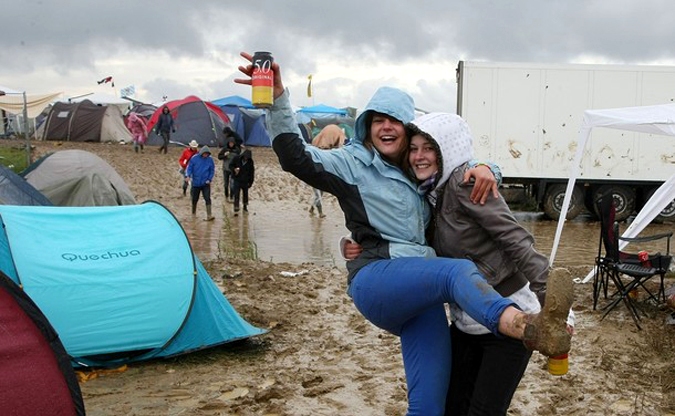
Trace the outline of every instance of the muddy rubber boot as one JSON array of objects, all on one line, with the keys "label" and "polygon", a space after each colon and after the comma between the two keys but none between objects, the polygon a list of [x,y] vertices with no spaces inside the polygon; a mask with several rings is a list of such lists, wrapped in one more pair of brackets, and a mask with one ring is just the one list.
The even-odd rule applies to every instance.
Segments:
[{"label": "muddy rubber boot", "polygon": [[211,221],[215,219],[215,218],[212,214],[212,207],[209,203],[207,206],[206,204],[206,213],[207,211],[206,221]]},{"label": "muddy rubber boot", "polygon": [[196,212],[197,204],[195,204],[193,203],[191,207],[191,212],[194,217],[196,214]]},{"label": "muddy rubber boot", "polygon": [[523,342],[528,349],[538,351],[544,355],[551,357],[569,352],[571,345],[571,336],[567,331],[567,318],[574,299],[574,285],[571,274],[566,268],[557,268],[550,271],[547,281],[547,287],[544,305],[540,314],[527,315]]},{"label": "muddy rubber boot", "polygon": [[322,207],[322,205],[320,204],[317,205],[317,210],[320,218],[324,218],[325,216],[325,214],[323,214]]}]

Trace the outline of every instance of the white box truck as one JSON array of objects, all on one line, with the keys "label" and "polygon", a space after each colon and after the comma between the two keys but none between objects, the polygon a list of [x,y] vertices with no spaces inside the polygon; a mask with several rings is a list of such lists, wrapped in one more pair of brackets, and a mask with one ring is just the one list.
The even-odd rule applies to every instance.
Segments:
[{"label": "white box truck", "polygon": [[[505,187],[523,187],[529,196],[534,198],[543,212],[552,219],[559,218],[571,165],[575,152],[584,110],[664,104],[675,102],[675,66],[659,66],[505,63],[460,61],[457,70],[457,113],[468,122],[473,134],[477,157],[495,162],[502,168]],[[675,138],[609,129],[595,128],[592,133],[582,158],[581,174],[577,180],[567,218],[574,218],[586,208],[594,214],[593,202],[598,195],[612,191],[617,207],[616,220],[626,219],[643,205],[655,190],[675,172]],[[675,200],[659,214],[658,220],[675,219]]]}]

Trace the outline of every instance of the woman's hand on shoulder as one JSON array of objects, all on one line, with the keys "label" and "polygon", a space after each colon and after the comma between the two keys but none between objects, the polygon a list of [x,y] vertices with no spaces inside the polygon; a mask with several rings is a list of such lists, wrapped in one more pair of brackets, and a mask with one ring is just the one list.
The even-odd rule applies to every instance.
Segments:
[{"label": "woman's hand on shoulder", "polygon": [[489,167],[485,165],[478,165],[469,169],[465,172],[463,184],[466,184],[472,181],[473,177],[473,188],[470,197],[471,201],[475,204],[479,204],[484,205],[491,193],[494,198],[498,198],[499,196],[497,181],[494,175]]}]

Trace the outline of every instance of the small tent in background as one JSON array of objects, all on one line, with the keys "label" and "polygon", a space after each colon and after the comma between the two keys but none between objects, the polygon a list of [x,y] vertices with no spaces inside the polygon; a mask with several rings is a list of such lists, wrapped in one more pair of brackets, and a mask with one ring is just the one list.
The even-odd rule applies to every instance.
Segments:
[{"label": "small tent in background", "polygon": [[18,416],[51,415],[82,416],[86,413],[80,388],[68,356],[55,330],[37,306],[16,283],[0,272],[0,326],[2,334],[0,340],[0,414]]},{"label": "small tent in background", "polygon": [[49,206],[53,205],[49,199],[36,189],[23,178],[19,175],[15,173],[10,169],[0,164],[0,204],[7,205]]},{"label": "small tent in background", "polygon": [[151,104],[137,103],[128,111],[129,114],[133,112],[140,115],[144,118],[147,123],[150,119],[157,109],[157,106]]},{"label": "small tent in background", "polygon": [[207,145],[213,147],[223,146],[225,139],[223,131],[224,127],[230,124],[230,120],[217,105],[203,101],[195,96],[189,96],[181,100],[170,101],[158,107],[148,122],[149,135],[146,144],[151,145],[162,145],[162,138],[153,130],[165,105],[168,107],[174,120],[176,132],[171,134],[171,142],[187,146],[191,140],[195,140],[201,145]]},{"label": "small tent in background", "polygon": [[50,140],[80,142],[131,142],[131,135],[125,125],[120,109],[116,105],[103,106],[97,105],[88,100],[75,103],[56,102],[51,108],[47,116],[36,132],[36,138],[43,140]]},{"label": "small tent in background", "polygon": [[50,200],[55,206],[107,206],[136,204],[133,194],[120,175],[105,161],[92,153],[81,150],[64,150],[47,154],[30,165],[21,175],[27,182]]},{"label": "small tent in background", "polygon": [[246,146],[263,146],[267,147],[271,146],[271,140],[265,126],[265,111],[255,108],[250,101],[242,97],[235,95],[212,101],[213,104],[218,105],[231,121],[231,126],[242,138]]},{"label": "small tent in background", "polygon": [[[253,326],[240,317],[215,284],[195,255],[183,228],[171,212],[159,203],[150,201],[137,205],[106,207],[34,207],[0,206],[0,270],[22,287],[49,320],[58,333],[65,348],[76,366],[114,366],[137,361],[175,356],[262,334],[267,331]],[[34,255],[39,247],[40,256]]]},{"label": "small tent in background", "polygon": [[296,117],[298,121],[309,126],[312,131],[312,136],[316,136],[325,126],[332,124],[340,126],[343,130],[348,138],[352,138],[355,119],[353,115],[346,109],[340,109],[323,104],[301,108],[296,113]]}]

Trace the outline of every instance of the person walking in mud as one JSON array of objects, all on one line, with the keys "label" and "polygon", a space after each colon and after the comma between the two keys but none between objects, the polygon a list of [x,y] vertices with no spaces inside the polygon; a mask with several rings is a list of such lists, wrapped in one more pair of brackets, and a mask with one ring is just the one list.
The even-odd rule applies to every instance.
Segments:
[{"label": "person walking in mud", "polygon": [[[550,356],[570,351],[570,336],[566,330],[565,319],[571,303],[567,285],[548,291],[544,312],[537,315],[521,312],[514,302],[504,298],[489,285],[473,263],[467,260],[436,257],[433,249],[426,244],[425,232],[430,220],[430,208],[401,167],[408,144],[404,126],[413,119],[415,106],[412,97],[400,90],[388,87],[378,89],[356,121],[355,136],[350,146],[328,151],[309,145],[302,139],[289,98],[289,92],[284,88],[278,63],[272,65],[274,86],[274,103],[269,110],[268,126],[274,149],[283,169],[312,186],[336,195],[343,210],[346,225],[353,238],[365,248],[358,258],[347,263],[348,275],[348,293],[360,313],[371,323],[399,337],[406,377],[410,415],[443,415],[450,378],[451,344],[445,307],[445,303],[456,303],[476,321],[490,329],[491,333],[523,340],[529,348]],[[241,53],[250,64],[238,67],[247,79],[234,79],[237,83],[251,85],[252,55]]]},{"label": "person walking in mud", "polygon": [[226,201],[234,201],[234,194],[232,191],[232,175],[230,165],[234,158],[241,153],[241,149],[237,142],[236,138],[232,136],[227,138],[226,145],[218,152],[218,159],[222,161],[222,165],[224,185],[224,190]]},{"label": "person walking in mud", "polygon": [[[324,127],[312,140],[312,145],[322,149],[335,149],[340,147],[346,142],[346,136],[343,129],[333,123]],[[323,195],[321,190],[313,187],[313,200],[309,210],[310,215],[314,215],[314,210],[316,210],[320,218],[324,218],[322,199]]]},{"label": "person walking in mud", "polygon": [[135,153],[139,152],[143,153],[145,143],[147,139],[147,126],[143,118],[138,114],[132,111],[127,118],[127,126],[132,136],[133,145]]},{"label": "person walking in mud", "polygon": [[162,109],[161,113],[156,124],[155,129],[156,133],[162,138],[162,144],[159,149],[159,153],[167,154],[168,150],[168,146],[170,141],[170,134],[176,132],[174,120],[170,112],[170,109],[165,105]]},{"label": "person walking in mud", "polygon": [[206,210],[206,221],[211,221],[215,219],[212,214],[211,191],[210,187],[215,173],[215,165],[208,146],[203,146],[199,151],[198,155],[193,156],[187,165],[185,181],[191,182],[191,214],[195,216],[200,194],[202,195],[205,202]]},{"label": "person walking in mud", "polygon": [[232,176],[232,193],[234,196],[234,215],[237,216],[240,209],[240,198],[243,203],[243,211],[248,213],[249,193],[249,189],[254,182],[255,172],[254,162],[252,158],[252,154],[250,149],[246,149],[239,155],[235,156],[235,157],[230,164],[230,168]]},{"label": "person walking in mud", "polygon": [[179,172],[183,179],[182,184],[183,196],[185,196],[187,191],[188,185],[188,181],[184,180],[188,163],[193,156],[198,153],[198,149],[199,145],[197,141],[193,139],[189,144],[183,151],[180,156],[178,161],[179,165]]}]

